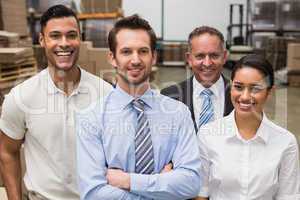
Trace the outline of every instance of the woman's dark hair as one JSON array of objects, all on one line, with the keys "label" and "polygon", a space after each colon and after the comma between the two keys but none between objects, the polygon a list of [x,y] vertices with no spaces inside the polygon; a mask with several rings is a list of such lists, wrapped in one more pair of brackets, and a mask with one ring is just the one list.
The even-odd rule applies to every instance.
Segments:
[{"label": "woman's dark hair", "polygon": [[233,68],[231,75],[231,80],[233,80],[237,71],[242,68],[243,68],[247,67],[256,69],[262,73],[268,82],[268,89],[272,88],[274,84],[274,72],[273,67],[268,60],[266,60],[263,56],[255,54],[251,54],[243,57],[237,62]]}]

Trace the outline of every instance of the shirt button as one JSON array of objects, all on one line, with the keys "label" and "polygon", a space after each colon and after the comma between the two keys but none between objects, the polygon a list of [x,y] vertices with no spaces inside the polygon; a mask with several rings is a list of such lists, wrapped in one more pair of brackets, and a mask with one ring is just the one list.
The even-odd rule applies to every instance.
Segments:
[{"label": "shirt button", "polygon": [[66,178],[66,182],[67,184],[71,184],[72,180],[72,175],[70,174],[68,174]]}]

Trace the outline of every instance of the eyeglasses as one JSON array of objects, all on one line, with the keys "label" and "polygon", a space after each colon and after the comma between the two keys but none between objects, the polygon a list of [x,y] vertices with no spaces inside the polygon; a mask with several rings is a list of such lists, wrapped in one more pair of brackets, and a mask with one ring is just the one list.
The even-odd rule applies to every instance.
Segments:
[{"label": "eyeglasses", "polygon": [[243,92],[246,88],[247,89],[249,90],[251,94],[256,94],[261,92],[266,89],[267,89],[267,86],[261,85],[248,85],[248,86],[238,83],[233,83],[232,86],[233,89],[239,92]]}]

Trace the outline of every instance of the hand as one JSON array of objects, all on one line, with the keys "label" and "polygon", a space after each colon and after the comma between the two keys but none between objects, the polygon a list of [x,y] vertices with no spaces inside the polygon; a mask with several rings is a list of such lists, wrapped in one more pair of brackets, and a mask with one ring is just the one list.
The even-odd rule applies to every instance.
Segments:
[{"label": "hand", "polygon": [[118,169],[108,169],[107,171],[106,178],[108,182],[109,185],[120,188],[121,189],[130,190],[130,175],[122,170]]},{"label": "hand", "polygon": [[160,172],[163,173],[164,173],[172,171],[173,167],[173,165],[171,161],[169,164],[165,165],[162,171]]}]

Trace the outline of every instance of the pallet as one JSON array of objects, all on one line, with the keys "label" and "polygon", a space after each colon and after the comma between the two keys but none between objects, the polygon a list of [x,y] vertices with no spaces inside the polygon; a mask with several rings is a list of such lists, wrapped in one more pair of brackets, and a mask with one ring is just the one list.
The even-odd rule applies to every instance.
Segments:
[{"label": "pallet", "polygon": [[31,77],[37,73],[37,66],[35,62],[33,64],[32,61],[28,61],[17,65],[5,65],[7,66],[0,65],[0,83],[2,84],[3,82],[10,81],[14,81],[18,79]]}]

